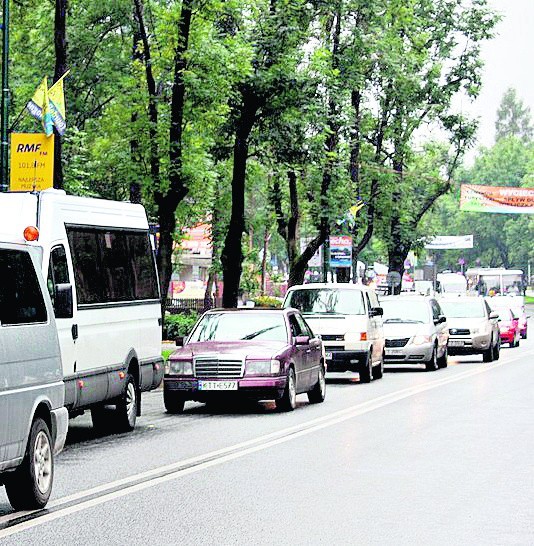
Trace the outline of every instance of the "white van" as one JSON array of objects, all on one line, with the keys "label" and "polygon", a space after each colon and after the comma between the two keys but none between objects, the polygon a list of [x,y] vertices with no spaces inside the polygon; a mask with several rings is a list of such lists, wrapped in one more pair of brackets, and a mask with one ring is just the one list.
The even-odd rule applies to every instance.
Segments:
[{"label": "white van", "polygon": [[358,372],[362,383],[382,378],[384,366],[384,350],[385,344],[382,321],[382,310],[374,290],[362,285],[340,283],[336,284],[312,283],[290,287],[286,295],[283,306],[299,309],[315,334],[320,334],[324,345],[327,364],[327,377],[335,373]]},{"label": "white van", "polygon": [[161,312],[158,280],[146,214],[142,205],[66,195],[64,191],[52,189],[40,192],[0,194],[0,239],[14,241],[30,241],[40,251],[42,268],[55,309],[65,384],[65,404],[72,416],[80,415],[85,409],[91,409],[94,426],[107,425],[109,405],[115,410],[113,422],[120,430],[132,430],[140,410],[140,393],[158,387],[163,377],[163,361],[161,355]]},{"label": "white van", "polygon": [[38,250],[28,245],[0,242],[0,485],[4,484],[11,504],[16,509],[37,509],[45,506],[51,493],[54,474],[54,456],[64,447],[68,426],[68,413],[64,405],[64,388],[58,338],[51,301],[43,278],[40,271],[40,256]]}]

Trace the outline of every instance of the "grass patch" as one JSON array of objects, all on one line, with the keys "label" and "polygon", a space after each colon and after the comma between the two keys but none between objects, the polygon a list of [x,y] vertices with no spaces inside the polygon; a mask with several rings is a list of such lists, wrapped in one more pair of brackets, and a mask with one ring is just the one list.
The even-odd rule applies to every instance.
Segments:
[{"label": "grass patch", "polygon": [[532,296],[525,296],[525,304],[534,304],[534,297]]},{"label": "grass patch", "polygon": [[166,349],[162,350],[162,355],[165,361],[167,361],[169,357],[174,351],[176,349]]}]

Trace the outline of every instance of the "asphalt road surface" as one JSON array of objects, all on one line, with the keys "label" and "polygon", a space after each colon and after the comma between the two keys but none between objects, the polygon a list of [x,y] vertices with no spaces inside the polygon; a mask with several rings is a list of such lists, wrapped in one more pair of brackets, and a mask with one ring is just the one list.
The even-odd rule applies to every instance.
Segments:
[{"label": "asphalt road surface", "polygon": [[395,544],[534,544],[534,335],[514,349],[503,348],[498,363],[483,364],[480,357],[450,357],[449,368],[429,373],[416,369],[389,369],[383,379],[366,385],[351,381],[328,383],[326,402],[310,406],[305,395],[299,396],[299,407],[290,414],[278,414],[270,402],[222,409],[189,402],[183,415],[166,415],[160,390],[143,396],[143,414],[133,434],[96,435],[86,415],[71,421],[67,448],[57,459],[54,492],[46,510],[30,513],[13,513],[0,487],[0,545],[201,544]]}]

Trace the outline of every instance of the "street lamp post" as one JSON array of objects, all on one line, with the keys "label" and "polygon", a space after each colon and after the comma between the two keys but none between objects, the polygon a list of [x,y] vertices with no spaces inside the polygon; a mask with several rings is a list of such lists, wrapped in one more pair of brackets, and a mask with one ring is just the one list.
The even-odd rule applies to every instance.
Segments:
[{"label": "street lamp post", "polygon": [[1,101],[0,151],[0,191],[4,192],[8,191],[8,122],[9,100],[8,66],[9,58],[9,0],[3,0],[2,29],[2,42],[3,46],[2,55],[2,79],[1,84],[2,88]]}]

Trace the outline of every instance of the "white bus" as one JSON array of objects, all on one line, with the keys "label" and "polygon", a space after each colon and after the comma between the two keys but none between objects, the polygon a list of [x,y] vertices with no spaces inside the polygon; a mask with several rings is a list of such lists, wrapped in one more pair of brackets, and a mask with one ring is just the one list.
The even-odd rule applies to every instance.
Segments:
[{"label": "white bus", "polygon": [[16,242],[28,240],[40,251],[42,268],[54,306],[60,344],[65,387],[65,404],[72,417],[91,409],[94,426],[107,426],[111,420],[120,430],[132,430],[141,407],[141,392],[156,388],[161,382],[164,370],[161,354],[161,332],[162,322],[158,280],[146,214],[141,205],[90,198],[69,196],[62,190],[46,190],[39,193],[0,193],[0,239]]},{"label": "white bus", "polygon": [[524,288],[523,271],[519,269],[491,268],[468,268],[466,274],[469,291],[477,293],[484,296],[507,295],[523,295]]}]

